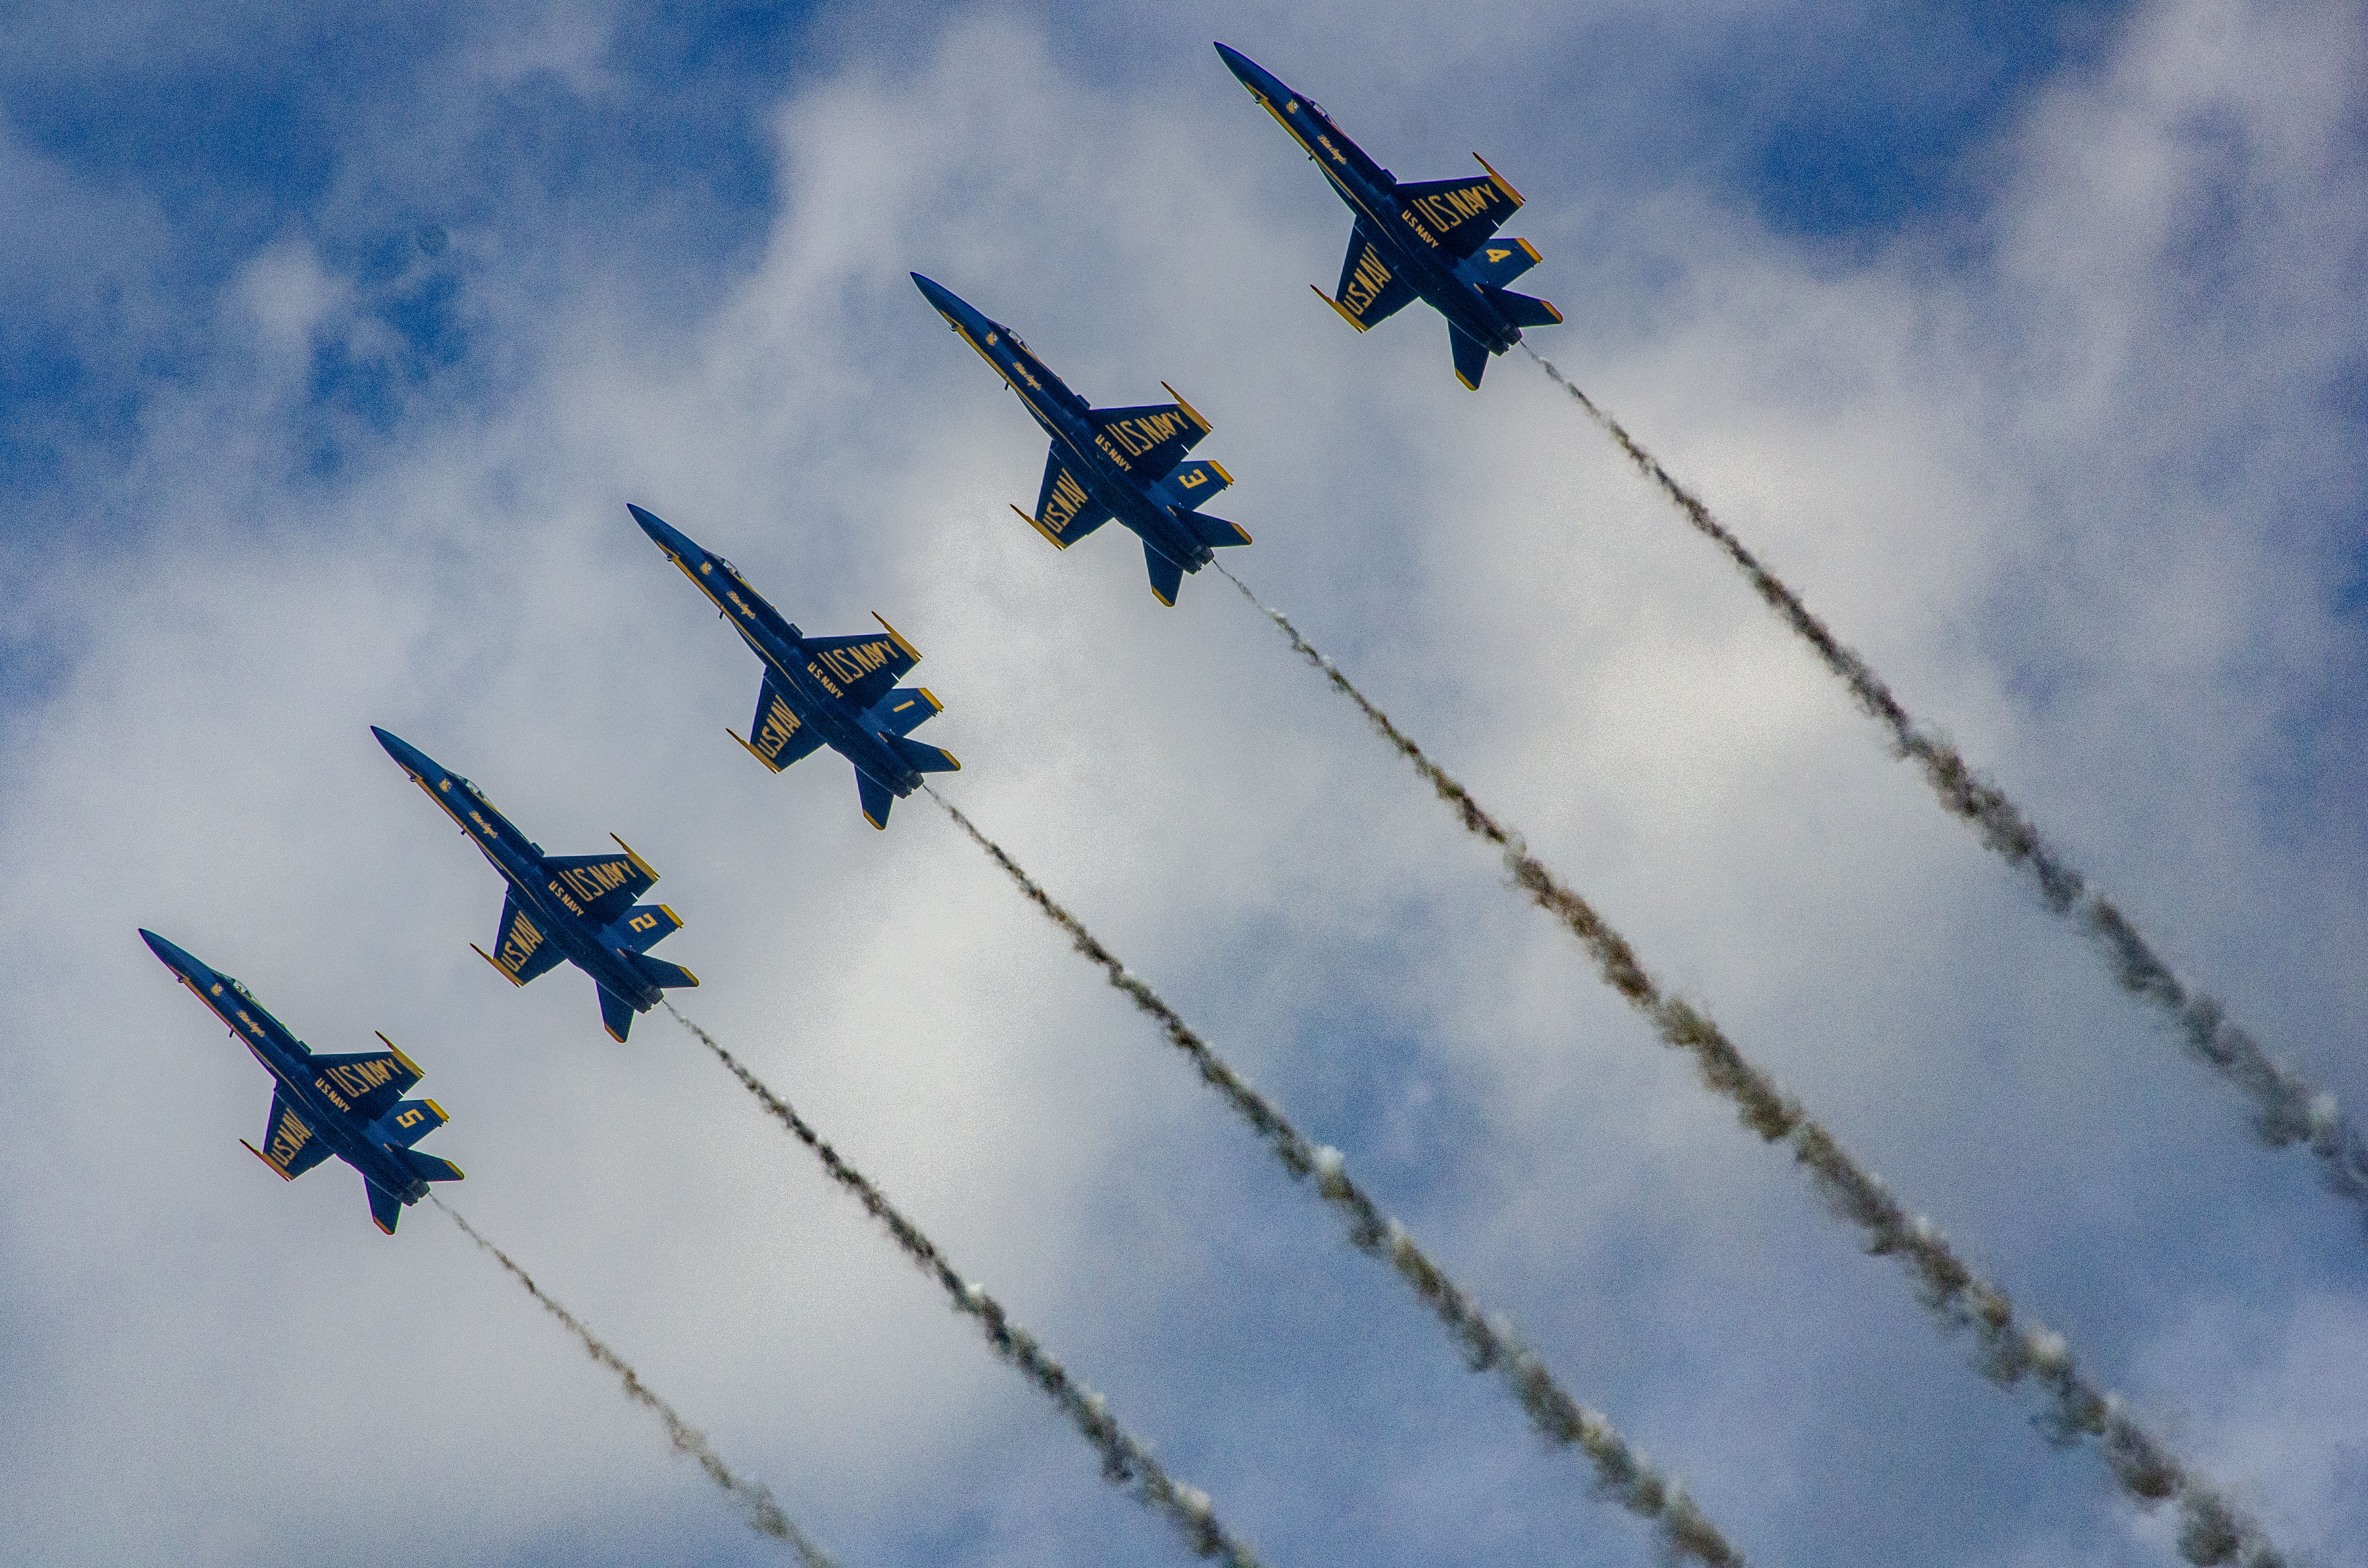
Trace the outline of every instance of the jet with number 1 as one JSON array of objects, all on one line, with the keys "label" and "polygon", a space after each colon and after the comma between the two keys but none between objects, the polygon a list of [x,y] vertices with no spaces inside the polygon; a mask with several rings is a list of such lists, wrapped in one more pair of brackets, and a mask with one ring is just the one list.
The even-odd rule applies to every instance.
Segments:
[{"label": "jet with number 1", "polygon": [[384,1233],[393,1235],[403,1208],[427,1195],[429,1182],[463,1180],[463,1173],[449,1161],[418,1153],[412,1145],[450,1119],[433,1100],[403,1100],[403,1094],[421,1080],[422,1071],[381,1034],[383,1051],[337,1055],[315,1053],[260,1006],[236,979],[215,971],[153,931],[139,934],[178,979],[277,1079],[264,1148],[244,1144],[285,1180],[293,1180],[335,1153],[363,1175],[372,1220]]},{"label": "jet with number 1", "polygon": [[494,954],[470,945],[514,985],[524,986],[566,959],[595,980],[605,1028],[620,1043],[626,1040],[633,1017],[662,1002],[664,988],[696,987],[700,981],[685,968],[647,957],[646,949],[682,926],[681,919],[663,904],[636,904],[632,901],[657,881],[657,873],[619,838],[620,855],[548,856],[494,807],[476,786],[381,728],[371,732],[408,775],[456,824],[509,884]]},{"label": "jet with number 1", "polygon": [[1173,607],[1183,574],[1212,562],[1212,549],[1250,544],[1250,535],[1232,522],[1202,514],[1197,509],[1233,482],[1224,469],[1211,460],[1185,460],[1185,454],[1211,430],[1209,423],[1179,397],[1174,403],[1096,410],[1045,367],[1018,336],[930,279],[914,272],[915,283],[954,330],[996,370],[1053,439],[1035,515],[1018,514],[1057,548],[1064,549],[1114,517],[1142,538],[1153,593],[1164,606]]},{"label": "jet with number 1", "polygon": [[805,637],[749,585],[729,561],[700,546],[650,512],[629,503],[629,512],[657,546],[733,624],[765,666],[750,738],[728,733],[775,774],[827,744],[854,765],[862,814],[875,828],[884,830],[894,801],[921,786],[928,772],[960,770],[960,763],[947,751],[909,739],[910,732],[942,709],[927,688],[894,686],[921,658],[916,650],[874,612],[885,633],[834,638]]},{"label": "jet with number 1", "polygon": [[1313,159],[1356,217],[1336,297],[1315,291],[1361,333],[1419,297],[1448,320],[1455,374],[1467,388],[1477,390],[1488,356],[1503,354],[1521,340],[1521,327],[1561,324],[1562,315],[1551,303],[1505,288],[1542,258],[1527,240],[1491,238],[1523,199],[1481,158],[1485,176],[1402,185],[1345,135],[1320,108],[1237,51],[1217,42],[1224,62]]}]

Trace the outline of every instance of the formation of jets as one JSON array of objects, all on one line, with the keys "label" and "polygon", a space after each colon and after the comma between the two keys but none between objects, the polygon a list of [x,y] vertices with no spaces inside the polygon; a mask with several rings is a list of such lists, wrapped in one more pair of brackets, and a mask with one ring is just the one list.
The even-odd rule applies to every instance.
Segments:
[{"label": "formation of jets", "polygon": [[[1476,391],[1488,358],[1520,343],[1522,329],[1560,322],[1553,305],[1506,288],[1540,260],[1527,241],[1494,237],[1522,199],[1492,168],[1473,178],[1402,185],[1349,140],[1320,108],[1234,50],[1216,45],[1224,62],[1315,163],[1356,218],[1339,283],[1324,300],[1362,333],[1418,298],[1447,319],[1456,377]],[[1052,440],[1036,506],[1020,517],[1062,550],[1114,518],[1140,538],[1154,596],[1172,607],[1185,576],[1212,562],[1214,550],[1250,544],[1245,529],[1201,509],[1234,482],[1222,465],[1188,456],[1212,426],[1170,387],[1171,403],[1096,410],[1053,373],[1017,335],[917,271],[912,278],[929,303],[991,365]],[[756,714],[743,746],[775,773],[827,744],[853,766],[864,818],[884,830],[894,801],[959,764],[950,753],[910,738],[942,705],[926,687],[897,686],[921,655],[882,619],[880,633],[806,638],[724,560],[637,505],[630,516],[734,627],[763,665]],[[493,806],[477,786],[384,729],[372,728],[382,747],[499,872],[507,889],[493,951],[475,949],[507,980],[521,987],[566,960],[593,979],[606,1031],[618,1042],[667,989],[699,985],[689,970],[650,957],[649,949],[683,925],[666,904],[635,903],[658,875],[620,838],[616,854],[551,857]],[[433,1101],[400,1098],[423,1074],[394,1047],[347,1056],[314,1054],[232,979],[145,929],[147,945],[273,1075],[277,1087],[259,1159],[290,1180],[335,1153],[363,1175],[373,1222],[392,1235],[402,1210],[462,1172],[413,1146],[447,1119]]]}]

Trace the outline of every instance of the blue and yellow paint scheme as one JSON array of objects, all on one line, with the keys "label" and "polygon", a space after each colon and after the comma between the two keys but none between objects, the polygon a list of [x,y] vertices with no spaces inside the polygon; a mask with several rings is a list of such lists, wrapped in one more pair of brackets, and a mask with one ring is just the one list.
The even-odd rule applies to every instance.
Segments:
[{"label": "blue and yellow paint scheme", "polygon": [[263,1148],[240,1142],[281,1177],[291,1181],[335,1153],[361,1173],[373,1221],[383,1233],[393,1235],[403,1208],[427,1195],[430,1182],[463,1180],[463,1173],[450,1162],[417,1152],[413,1145],[449,1119],[434,1101],[401,1097],[422,1078],[422,1071],[381,1034],[383,1050],[339,1056],[314,1052],[259,1005],[236,979],[211,968],[175,944],[143,928],[139,933],[150,949],[273,1075],[276,1085]]},{"label": "blue and yellow paint scheme", "polygon": [[911,740],[910,732],[942,710],[928,688],[895,686],[921,659],[916,650],[875,612],[882,632],[838,638],[806,638],[748,585],[736,568],[646,510],[629,503],[628,510],[652,540],[716,607],[762,661],[764,671],[749,738],[729,734],[776,774],[826,744],[853,765],[862,812],[872,826],[884,830],[894,801],[922,786],[926,773],[959,770],[961,765],[949,752]]},{"label": "blue and yellow paint scheme", "polygon": [[661,1002],[664,989],[698,986],[700,981],[685,968],[650,958],[645,950],[683,926],[666,905],[633,902],[657,881],[657,873],[619,838],[619,853],[568,857],[547,855],[492,805],[477,786],[381,727],[371,732],[404,770],[451,819],[509,884],[494,953],[470,945],[512,984],[523,986],[566,960],[595,981],[605,1028],[619,1043],[626,1040],[633,1017]]},{"label": "blue and yellow paint scheme", "polygon": [[1052,439],[1035,513],[1015,512],[1058,549],[1065,549],[1114,517],[1142,540],[1153,592],[1163,605],[1173,607],[1184,573],[1195,573],[1213,559],[1212,549],[1250,544],[1251,537],[1237,525],[1198,509],[1233,482],[1214,461],[1187,460],[1185,454],[1212,429],[1207,420],[1165,384],[1172,403],[1095,410],[1068,388],[1008,328],[985,316],[951,291],[916,272],[913,281],[955,331],[995,369]]},{"label": "blue and yellow paint scheme", "polygon": [[1402,185],[1348,138],[1320,108],[1240,53],[1219,42],[1214,46],[1229,69],[1315,163],[1356,219],[1336,294],[1314,290],[1361,333],[1418,297],[1448,320],[1454,370],[1464,386],[1476,391],[1489,355],[1501,355],[1521,341],[1521,328],[1561,324],[1562,315],[1551,303],[1505,288],[1542,259],[1527,240],[1495,238],[1497,230],[1523,202],[1518,192],[1478,155],[1483,176]]}]

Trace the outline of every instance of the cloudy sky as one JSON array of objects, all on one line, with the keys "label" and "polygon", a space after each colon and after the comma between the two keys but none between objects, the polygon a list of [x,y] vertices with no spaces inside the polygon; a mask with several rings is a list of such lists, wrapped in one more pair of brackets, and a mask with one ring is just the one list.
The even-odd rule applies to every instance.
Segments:
[{"label": "cloudy sky", "polygon": [[1255,546],[1226,558],[2281,1546],[2349,1561],[2368,1536],[2368,1244],[2309,1161],[2256,1145],[2202,1073],[1519,353],[1456,383],[1434,315],[1411,309],[1364,337],[1307,294],[1340,259],[1348,213],[1208,49],[1212,38],[1315,96],[1403,178],[1444,178],[1486,155],[1567,324],[1531,339],[1691,484],[2238,1017],[2315,1083],[2368,1105],[2368,23],[2309,0],[1998,7],[1927,4],[0,7],[0,1562],[762,1563],[780,1549],[750,1534],[652,1421],[430,1208],[383,1238],[342,1165],[283,1187],[238,1144],[264,1121],[263,1073],[165,975],[133,931],[149,926],[240,978],[318,1050],[384,1030],[450,1114],[448,1191],[848,1566],[1188,1562],[1089,1451],[662,1013],[615,1046],[564,969],[526,991],[469,951],[500,906],[493,875],[370,740],[381,723],[471,778],[561,853],[621,835],[683,920],[684,1006],[791,1099],[1273,1562],[1645,1564],[1651,1537],[1548,1449],[1412,1301],[925,800],[875,834],[828,753],[768,776],[722,733],[746,730],[757,670],[629,519],[629,500],[727,555],[811,631],[887,617],[925,653],[951,794],[1522,1332],[1578,1398],[1681,1476],[1755,1562],[2160,1564],[2173,1559],[2101,1465],[1938,1331],[1226,585],[1207,573],[1163,610],[1115,527],[1056,554],[1005,509],[1033,500],[1037,429],[905,278],[917,268],[1024,335],[1088,399],[1195,403]]}]

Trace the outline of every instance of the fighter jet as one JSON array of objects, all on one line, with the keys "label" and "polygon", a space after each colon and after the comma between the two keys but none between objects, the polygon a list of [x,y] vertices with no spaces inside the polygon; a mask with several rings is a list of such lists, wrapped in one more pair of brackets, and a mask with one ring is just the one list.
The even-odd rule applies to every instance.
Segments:
[{"label": "fighter jet", "polygon": [[513,984],[523,986],[567,959],[595,980],[605,1028],[620,1043],[626,1040],[633,1017],[662,1001],[663,988],[698,986],[700,981],[686,969],[647,957],[646,949],[682,926],[679,917],[665,905],[632,903],[657,880],[657,874],[616,835],[621,855],[549,856],[489,803],[480,789],[385,730],[372,726],[372,733],[416,783],[447,813],[509,883],[494,954],[470,945]]},{"label": "fighter jet", "polygon": [[916,272],[915,283],[960,335],[997,371],[1053,440],[1034,516],[1012,509],[1058,549],[1064,549],[1114,517],[1142,539],[1153,592],[1164,606],[1173,607],[1184,572],[1196,572],[1213,559],[1212,549],[1250,544],[1250,535],[1232,522],[1200,513],[1198,508],[1233,482],[1221,465],[1183,457],[1212,428],[1208,422],[1163,382],[1174,403],[1094,410],[1049,370],[1011,330],[984,316],[949,290]]},{"label": "fighter jet", "polygon": [[629,503],[629,512],[666,555],[712,600],[759,657],[765,667],[750,738],[725,732],[776,774],[826,744],[854,765],[862,812],[874,828],[884,830],[894,801],[921,786],[927,772],[959,770],[961,765],[949,752],[907,739],[912,730],[942,710],[940,702],[926,688],[894,686],[921,658],[917,652],[875,612],[885,634],[808,639],[752,588],[726,559],[700,546],[651,513]]},{"label": "fighter jet", "polygon": [[1335,297],[1312,289],[1361,333],[1418,297],[1448,319],[1455,375],[1468,389],[1477,390],[1489,354],[1503,354],[1521,340],[1521,327],[1560,324],[1563,318],[1551,303],[1504,288],[1542,259],[1526,239],[1491,239],[1499,226],[1523,202],[1520,195],[1478,155],[1484,176],[1403,185],[1342,133],[1319,107],[1227,45],[1214,45],[1226,65],[1317,164],[1356,219]]},{"label": "fighter jet", "polygon": [[284,1179],[292,1180],[334,1153],[362,1174],[373,1222],[386,1234],[394,1234],[402,1209],[427,1195],[430,1182],[463,1180],[463,1172],[448,1161],[416,1152],[413,1145],[450,1119],[433,1100],[401,1100],[400,1096],[422,1078],[421,1070],[381,1034],[384,1051],[339,1055],[316,1054],[260,1006],[236,979],[213,970],[171,942],[143,928],[138,933],[184,985],[218,1017],[277,1080],[264,1149],[240,1141]]}]

